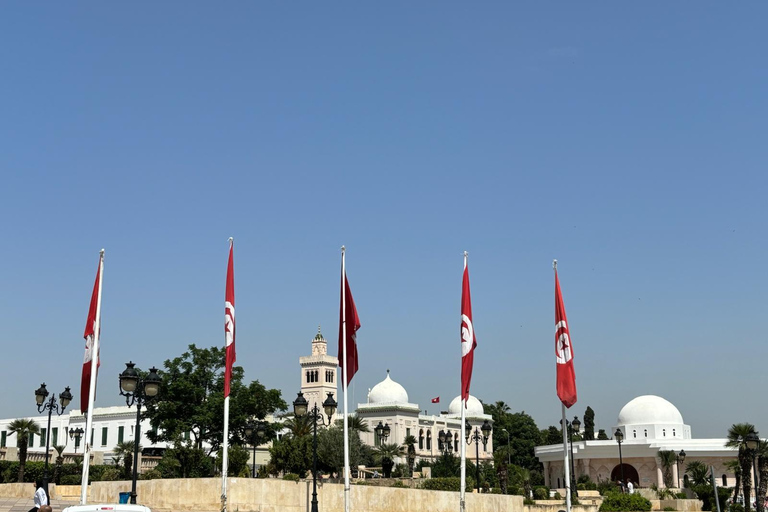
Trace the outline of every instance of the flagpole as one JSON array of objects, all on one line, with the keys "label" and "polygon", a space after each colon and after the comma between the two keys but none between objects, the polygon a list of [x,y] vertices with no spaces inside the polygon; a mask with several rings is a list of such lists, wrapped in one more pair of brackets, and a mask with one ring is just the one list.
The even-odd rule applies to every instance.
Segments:
[{"label": "flagpole", "polygon": [[349,497],[350,499],[350,479],[349,456],[348,422],[348,382],[347,363],[348,347],[346,333],[346,284],[345,261],[345,246],[341,246],[342,258],[342,281],[341,285],[342,323],[342,342],[344,347],[343,354],[343,374],[342,385],[344,393],[343,405],[344,415],[343,433],[344,447],[344,511],[349,512],[350,508]]},{"label": "flagpole", "polygon": [[[466,443],[462,442],[461,445],[460,486],[460,511],[464,512],[465,508],[466,475]],[[465,424],[465,419],[466,401],[463,397],[464,389],[460,385],[460,396],[462,397],[460,401],[461,409],[461,439],[466,439]],[[464,268],[466,271],[467,263],[468,253],[464,250]],[[462,358],[460,358],[460,369],[461,365]]]},{"label": "flagpole", "polygon": [[[228,462],[228,442],[229,420],[229,415],[230,397],[228,393],[224,400],[224,415],[223,436],[223,440],[222,444],[223,448],[222,457],[222,480],[221,503],[221,512],[227,512],[227,484]],[[227,349],[227,333],[225,329],[225,352]],[[232,249],[233,237],[229,237],[230,250]]]},{"label": "flagpole", "polygon": [[[561,402],[562,418],[561,422],[563,435],[564,470],[564,474],[566,490],[566,506],[567,512],[571,512],[571,490],[570,465],[568,447],[566,409],[565,404]],[[553,259],[553,271],[556,279],[557,277],[557,260]]]},{"label": "flagpole", "polygon": [[92,350],[88,408],[86,419],[85,440],[85,446],[83,462],[83,467],[81,479],[81,505],[87,504],[87,498],[89,471],[91,451],[90,432],[92,424],[99,356],[100,320],[104,259],[105,250],[101,249],[100,253],[99,270],[99,278],[96,311],[96,316],[94,326],[93,345]]}]

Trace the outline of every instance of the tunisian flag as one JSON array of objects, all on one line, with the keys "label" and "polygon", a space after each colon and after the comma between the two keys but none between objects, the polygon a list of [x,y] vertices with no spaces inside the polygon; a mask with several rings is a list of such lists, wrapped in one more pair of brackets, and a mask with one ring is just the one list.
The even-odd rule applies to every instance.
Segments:
[{"label": "tunisian flag", "polygon": [[235,343],[235,304],[234,281],[233,248],[233,239],[230,237],[230,248],[227,271],[225,298],[225,349],[226,351],[225,366],[224,397],[228,397],[230,393],[230,383],[233,365],[236,360]]},{"label": "tunisian flag", "polygon": [[564,306],[557,271],[555,268],[555,347],[557,374],[557,394],[562,403],[568,408],[575,404],[577,400],[577,394],[573,361],[573,349],[570,337],[567,323],[566,312]]},{"label": "tunisian flag", "polygon": [[[342,276],[340,306],[339,341],[338,356],[338,364],[341,369],[342,377],[346,382],[347,387],[358,369],[358,354],[356,344],[356,332],[361,326],[354,301],[346,275],[345,267],[342,265]],[[346,362],[347,376],[343,375],[344,358],[346,354]],[[343,326],[346,320],[346,341],[343,340]]]},{"label": "tunisian flag", "polygon": [[[94,357],[95,332],[96,326],[98,299],[101,275],[101,257],[100,257],[94,286],[90,303],[89,311],[84,332],[84,338],[86,342],[81,381],[81,412],[85,415],[89,406],[89,394],[91,377],[92,361]],[[99,356],[96,353],[97,371],[100,364]]]},{"label": "tunisian flag", "polygon": [[465,254],[464,270],[463,275],[461,307],[461,349],[462,353],[461,374],[461,400],[468,400],[470,392],[470,385],[473,367],[473,362],[474,350],[477,345],[472,319],[472,312],[468,268]]}]

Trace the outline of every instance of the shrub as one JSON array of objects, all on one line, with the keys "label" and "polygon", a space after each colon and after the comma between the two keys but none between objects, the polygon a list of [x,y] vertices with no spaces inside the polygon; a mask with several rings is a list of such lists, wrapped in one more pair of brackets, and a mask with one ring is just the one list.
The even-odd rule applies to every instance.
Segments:
[{"label": "shrub", "polygon": [[604,496],[609,493],[613,492],[618,493],[619,489],[618,485],[614,482],[609,480],[603,480],[598,483],[596,487],[600,494],[600,495]]},{"label": "shrub", "polygon": [[525,498],[523,503],[525,504],[523,505],[535,505],[535,501],[533,499]]},{"label": "shrub", "polygon": [[687,496],[688,495],[684,492],[680,492],[676,494],[676,498],[679,499],[688,499]]},{"label": "shrub", "polygon": [[493,487],[490,491],[491,494],[502,494],[502,492],[501,488],[497,487]]},{"label": "shrub", "polygon": [[599,508],[600,512],[626,512],[631,511],[646,512],[651,510],[651,504],[649,500],[636,493],[631,494],[609,493],[604,498],[602,505]]},{"label": "shrub", "polygon": [[283,476],[283,480],[292,481],[298,482],[300,479],[299,475],[294,473],[287,473]]},{"label": "shrub", "polygon": [[140,474],[139,477],[140,480],[147,480],[162,479],[162,475],[158,470],[154,469],[150,469],[144,473]]},{"label": "shrub", "polygon": [[61,485],[80,485],[81,483],[81,476],[77,475],[63,475],[61,478]]},{"label": "shrub", "polygon": [[549,494],[548,490],[544,487],[536,487],[533,491],[533,493],[534,499],[539,500],[544,500],[549,499]]},{"label": "shrub", "polygon": [[555,492],[553,499],[557,500],[561,500],[563,499],[562,495],[558,492]]},{"label": "shrub", "polygon": [[[440,477],[438,478],[433,478],[424,480],[421,485],[421,488],[427,490],[450,491],[456,492],[460,491],[460,477]],[[466,482],[466,488],[471,490],[474,486],[474,480],[467,475]]]},{"label": "shrub", "polygon": [[525,491],[523,487],[513,487],[508,489],[508,494],[513,495],[525,496]]},{"label": "shrub", "polygon": [[404,488],[408,487],[400,480],[396,480],[391,486],[391,487],[400,488]]},{"label": "shrub", "polygon": [[729,512],[744,512],[744,507],[742,504],[734,502],[735,503],[731,503],[729,510]]},{"label": "shrub", "polygon": [[664,507],[663,511],[667,512],[671,512],[676,511],[676,508],[674,507],[666,506],[668,507]]}]

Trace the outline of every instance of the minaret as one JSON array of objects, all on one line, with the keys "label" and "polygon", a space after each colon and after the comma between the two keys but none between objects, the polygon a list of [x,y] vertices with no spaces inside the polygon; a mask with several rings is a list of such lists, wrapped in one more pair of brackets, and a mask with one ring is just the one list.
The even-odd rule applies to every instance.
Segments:
[{"label": "minaret", "polygon": [[322,413],[323,409],[322,404],[328,393],[333,393],[334,398],[338,403],[337,384],[337,378],[338,358],[327,355],[327,343],[318,325],[318,331],[312,341],[312,355],[300,357],[301,375],[301,389],[310,409],[316,404]]}]

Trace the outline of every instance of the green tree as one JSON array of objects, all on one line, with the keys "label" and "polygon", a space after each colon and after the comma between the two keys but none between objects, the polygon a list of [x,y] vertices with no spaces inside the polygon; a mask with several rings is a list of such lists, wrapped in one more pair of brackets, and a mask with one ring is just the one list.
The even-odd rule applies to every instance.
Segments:
[{"label": "green tree", "polygon": [[273,475],[292,473],[296,474],[304,478],[312,466],[312,435],[296,436],[289,434],[285,434],[280,440],[273,443],[269,450],[270,454],[270,461],[268,465],[268,472]]},{"label": "green tree", "polygon": [[[318,431],[318,461],[319,469],[323,471],[336,473],[341,475],[343,471],[344,463],[343,455],[344,451],[343,436],[343,424],[339,423],[338,425]],[[350,467],[356,467],[359,465],[364,465],[368,466],[373,465],[373,449],[361,442],[359,435],[356,430],[351,430],[349,434],[350,449],[349,447]]]},{"label": "green tree", "polygon": [[[250,458],[250,454],[248,449],[240,445],[230,445],[228,448],[228,469],[227,474],[231,477],[241,477],[246,478],[250,476],[251,472],[248,465]],[[221,468],[223,463],[222,459],[223,447],[219,449],[216,458],[216,467]]]},{"label": "green tree", "polygon": [[607,440],[609,439],[604,429],[599,429],[597,439],[600,440]]},{"label": "green tree", "polygon": [[677,454],[672,450],[659,450],[657,454],[662,470],[663,482],[666,488],[676,487],[673,485],[672,468],[676,463]]},{"label": "green tree", "polygon": [[289,430],[292,436],[297,437],[302,437],[310,435],[313,433],[314,420],[313,416],[308,414],[301,416],[292,416],[284,421],[283,426]]},{"label": "green tree", "polygon": [[[203,450],[204,443],[208,443],[208,455],[216,453],[220,447],[223,438],[224,376],[225,352],[222,347],[198,348],[192,343],[181,356],[165,361],[161,376],[163,380],[157,400],[148,402],[146,415],[150,420],[153,429],[146,436],[153,442],[167,442],[174,445],[180,444],[187,434],[191,435],[193,446]],[[243,382],[243,369],[239,366],[233,366],[230,384],[230,398],[229,425],[232,444],[240,444],[245,425],[253,418],[263,420],[267,415],[286,408],[279,390],[267,389],[256,380],[245,386]]]},{"label": "green tree", "polygon": [[[409,434],[405,437],[403,445],[403,449],[405,450],[407,459],[410,461],[415,461],[416,454],[416,450],[415,446],[417,442],[415,436]],[[413,477],[413,465],[409,463],[409,476]]]},{"label": "green tree", "polygon": [[741,466],[738,460],[725,461],[725,467],[734,474],[735,478],[734,493],[732,498],[732,502],[736,503],[738,496],[741,491]]},{"label": "green tree", "polygon": [[691,484],[695,486],[704,485],[709,485],[708,468],[702,461],[689,461],[685,467],[685,473],[689,475]]},{"label": "green tree", "polygon": [[382,443],[374,449],[374,459],[377,464],[381,464],[384,478],[390,478],[392,469],[395,463],[395,458],[406,454],[405,453],[402,447],[396,443]]},{"label": "green tree", "polygon": [[53,482],[59,485],[60,481],[62,468],[64,461],[63,453],[65,449],[65,445],[55,445],[54,448],[57,455],[55,461],[55,465],[53,473]]},{"label": "green tree", "polygon": [[764,497],[768,491],[768,442],[760,439],[757,450],[757,467],[758,475],[757,480],[759,483],[757,495],[756,507],[758,512],[763,512],[765,505]]},{"label": "green tree", "polygon": [[183,444],[179,443],[172,448],[166,449],[156,468],[163,478],[202,478],[214,476],[214,460],[202,449],[198,448],[190,443]]},{"label": "green tree", "polygon": [[[366,421],[355,414],[353,415],[349,415],[347,419],[349,431],[355,431],[359,433],[365,433],[370,432],[370,428]],[[343,419],[337,419],[335,423],[338,427],[343,427]]]},{"label": "green tree", "polygon": [[562,444],[563,440],[562,433],[560,429],[554,426],[550,426],[546,429],[541,431],[542,439],[542,444],[547,445],[558,444]]},{"label": "green tree", "polygon": [[728,431],[726,446],[738,449],[738,459],[741,470],[741,480],[744,498],[744,506],[745,512],[749,512],[750,508],[751,478],[751,468],[752,458],[749,450],[747,446],[746,439],[749,434],[755,433],[755,426],[749,423],[739,423],[731,426]]},{"label": "green tree", "polygon": [[24,482],[24,475],[27,458],[27,452],[30,434],[40,434],[40,428],[34,420],[28,419],[15,419],[8,425],[9,435],[17,434],[17,440],[19,464],[17,481],[20,483]]},{"label": "green tree", "polygon": [[[122,461],[123,467],[122,473],[123,478],[128,479],[132,479],[133,469],[132,465],[133,463],[133,458],[135,447],[135,441],[122,441],[116,445],[113,451],[116,456]],[[140,454],[143,446],[139,445],[139,452]]]},{"label": "green tree", "polygon": [[593,409],[588,405],[584,413],[584,425],[583,440],[594,440],[595,436],[594,430],[595,424],[594,420],[595,416]]},{"label": "green tree", "polygon": [[510,458],[511,454],[508,446],[502,446],[495,449],[493,454],[495,467],[502,494],[508,494],[509,472],[509,466],[508,462]]}]

